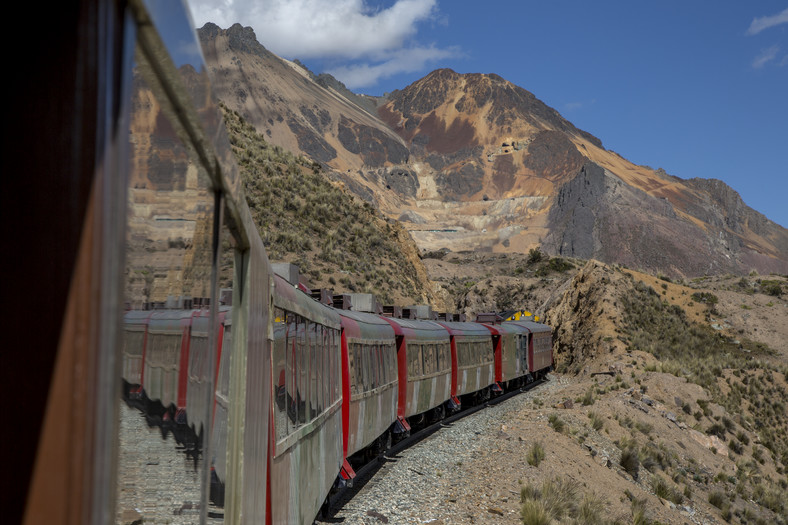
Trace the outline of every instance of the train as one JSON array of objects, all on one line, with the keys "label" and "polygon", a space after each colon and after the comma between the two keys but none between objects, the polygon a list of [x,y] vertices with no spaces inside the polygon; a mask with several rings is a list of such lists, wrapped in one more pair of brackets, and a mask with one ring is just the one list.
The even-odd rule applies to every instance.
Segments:
[{"label": "train", "polygon": [[[543,378],[554,367],[550,326],[530,320],[504,321],[500,315],[484,313],[471,323],[454,314],[434,314],[425,305],[409,308],[388,307],[385,315],[368,294],[338,294],[342,300],[336,300],[332,291],[313,291],[274,273],[270,392],[262,392],[258,401],[271,406],[273,427],[269,444],[263,444],[271,470],[265,492],[271,503],[267,514],[272,523],[311,523],[319,511],[326,512],[333,492],[353,482],[356,470],[409,434],[450,414]],[[226,378],[232,362],[232,309],[220,304],[215,352],[216,389],[212,400],[214,413],[210,426],[204,418],[206,397],[208,348],[206,324],[209,308],[132,310],[125,313],[123,335],[123,389],[125,401],[173,433],[180,444],[191,444],[199,451],[204,433],[210,431],[217,450],[226,452],[228,391]],[[226,454],[214,454],[211,463],[211,504],[225,507]],[[258,421],[245,420],[245,424],[259,425]],[[265,410],[253,411],[266,417]]]},{"label": "train", "polygon": [[[187,5],[183,2],[86,0],[49,6],[43,20],[30,4],[23,7],[46,39],[33,39],[22,53],[13,53],[11,69],[27,72],[13,83],[4,143],[4,197],[5,246],[14,247],[13,267],[7,269],[4,321],[10,338],[3,383],[14,402],[7,403],[7,421],[12,422],[3,491],[7,517],[13,523],[107,524],[145,521],[149,511],[162,510],[172,519],[177,479],[158,486],[123,458],[138,458],[164,437],[146,432],[132,439],[123,425],[124,404],[141,409],[149,422],[170,430],[198,462],[197,492],[177,508],[195,511],[188,521],[232,523],[311,523],[333,489],[354,479],[354,465],[415,429],[462,407],[519,386],[552,368],[550,328],[532,321],[433,319],[342,309],[315,298],[273,269],[245,198],[244,186],[202,53]],[[221,518],[208,516],[214,507],[222,507]]]}]

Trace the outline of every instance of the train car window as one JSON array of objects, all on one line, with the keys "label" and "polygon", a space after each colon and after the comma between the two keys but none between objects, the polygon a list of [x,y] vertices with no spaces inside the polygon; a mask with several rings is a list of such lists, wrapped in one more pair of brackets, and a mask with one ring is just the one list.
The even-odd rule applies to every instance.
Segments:
[{"label": "train car window", "polygon": [[377,361],[379,364],[379,381],[378,386],[381,386],[387,383],[387,369],[385,360],[385,355],[383,350],[382,345],[378,344],[376,346],[377,357]]},{"label": "train car window", "polygon": [[361,393],[363,386],[361,380],[361,369],[362,363],[361,358],[358,351],[358,346],[356,343],[352,343],[349,351],[353,354],[354,358],[354,368],[350,371],[352,375],[352,380],[356,388],[357,393]]},{"label": "train car window", "polygon": [[299,425],[302,425],[311,419],[311,415],[309,411],[309,346],[307,338],[306,326],[304,320],[299,317],[298,322],[297,342],[299,348],[298,371],[298,389],[297,393],[299,401]]},{"label": "train car window", "polygon": [[122,378],[131,385],[141,385],[142,359],[145,333],[143,329],[125,329],[123,332],[123,349],[122,353],[123,357],[123,367]]},{"label": "train car window", "polygon": [[298,427],[298,349],[295,336],[297,328],[294,314],[286,313],[285,345],[286,361],[287,368],[286,372],[287,400],[288,404],[287,408],[288,418],[287,434],[292,433]]},{"label": "train car window", "polygon": [[393,343],[391,343],[389,351],[390,357],[390,364],[392,371],[392,381],[398,381],[398,369],[397,354],[396,345]]},{"label": "train car window", "polygon": [[380,374],[381,372],[379,347],[376,343],[371,346],[371,351],[373,367],[373,383],[372,388],[375,389],[380,386]]},{"label": "train car window", "polygon": [[387,384],[389,380],[389,374],[390,372],[388,368],[387,353],[385,345],[381,344],[377,344],[380,367],[380,386]]},{"label": "train car window", "polygon": [[287,363],[287,326],[284,312],[280,309],[276,309],[273,314],[273,323],[274,335],[272,360],[274,389],[274,409],[275,413],[274,422],[277,440],[282,439],[288,434],[288,408],[290,404],[292,385],[288,385],[287,380],[293,363]]},{"label": "train car window", "polygon": [[364,392],[371,390],[373,372],[371,358],[371,354],[369,351],[369,345],[362,345],[362,354],[364,362]]},{"label": "train car window", "polygon": [[360,342],[356,346],[357,359],[358,371],[358,375],[359,391],[363,393],[366,389],[366,372],[367,362],[364,355],[363,350],[363,346]]},{"label": "train car window", "polygon": [[332,382],[333,388],[332,403],[340,399],[340,390],[341,386],[339,366],[340,366],[340,355],[338,347],[340,340],[340,333],[336,330],[330,330],[328,335],[332,358]]},{"label": "train car window", "polygon": [[322,389],[323,410],[327,409],[331,404],[330,393],[331,349],[328,347],[326,334],[328,333],[329,329],[321,325],[319,340],[320,344],[322,360],[322,379],[321,383]]},{"label": "train car window", "polygon": [[[217,205],[221,200],[206,168],[216,171],[216,164],[196,154],[201,149],[191,142],[196,135],[185,132],[183,114],[172,109],[195,102],[190,96],[200,91],[203,100],[209,100],[204,91],[207,75],[200,66],[188,68],[189,84],[185,89],[178,74],[155,74],[169,57],[165,49],[159,54],[162,63],[152,64],[148,60],[158,60],[151,54],[133,53],[136,42],[128,40],[129,48],[118,53],[134,58],[114,66],[112,75],[131,79],[122,92],[128,99],[117,101],[117,118],[129,124],[127,131],[107,140],[126,153],[104,165],[118,173],[118,180],[126,181],[125,206],[109,211],[113,223],[116,217],[125,221],[123,283],[118,300],[125,310],[145,311],[154,310],[187,312],[193,303],[202,307],[215,306],[217,297],[211,297],[223,273],[217,271],[215,249],[219,245],[223,229]],[[164,509],[172,497],[172,486],[146,474],[135,462],[143,450],[147,459],[165,464],[170,460],[164,451],[173,449],[172,434],[151,432],[142,414],[122,404],[118,410],[116,453],[116,508]],[[183,338],[181,334],[159,334],[149,340],[148,359],[143,387],[149,397],[167,405],[178,402],[178,391],[193,392],[187,385],[179,384],[179,367]],[[213,381],[216,361],[210,359],[209,337],[196,337],[189,343],[192,356],[184,375]],[[213,406],[198,394],[202,407],[199,415],[186,413],[189,419],[207,422]],[[200,501],[200,486],[195,492],[183,492],[184,498]],[[166,521],[166,516],[146,514],[145,520]],[[161,82],[171,82],[176,89],[159,89]],[[202,474],[211,467],[199,460]],[[183,472],[184,477],[193,477],[193,471]],[[213,145],[201,144],[202,149],[213,149]],[[128,36],[143,33],[129,30]],[[214,320],[217,311],[208,310]],[[207,503],[200,512],[207,515]],[[212,441],[207,434],[203,443]],[[205,139],[216,134],[205,133]]]},{"label": "train car window", "polygon": [[384,385],[387,381],[386,372],[387,374],[387,369],[385,359],[385,355],[382,344],[378,344],[376,345],[378,361],[380,370],[379,373],[379,382],[378,386]]},{"label": "train car window", "polygon": [[358,380],[358,391],[363,393],[364,389],[364,355],[362,352],[361,343],[355,343],[356,361],[356,376]]},{"label": "train car window", "polygon": [[317,325],[310,321],[307,324],[307,337],[309,348],[310,358],[309,385],[310,415],[309,420],[314,419],[320,412],[321,403],[319,397],[321,389],[320,382],[318,361],[319,355],[316,338]]},{"label": "train car window", "polygon": [[351,394],[356,394],[357,392],[356,364],[355,353],[355,349],[353,343],[348,343],[347,345],[349,378],[350,388]]},{"label": "train car window", "polygon": [[432,371],[432,365],[434,361],[434,354],[432,351],[432,346],[427,344],[421,345],[422,353],[422,370],[424,375],[429,375]]},{"label": "train car window", "polygon": [[415,344],[408,344],[406,349],[408,364],[408,374],[410,379],[421,375],[422,373],[421,366],[422,368],[422,352],[421,345]]},{"label": "train car window", "polygon": [[203,336],[198,336],[192,335],[189,352],[190,353],[189,362],[189,373],[192,379],[200,382],[207,379],[207,373],[208,361],[207,355],[208,347],[208,339],[207,335]]}]

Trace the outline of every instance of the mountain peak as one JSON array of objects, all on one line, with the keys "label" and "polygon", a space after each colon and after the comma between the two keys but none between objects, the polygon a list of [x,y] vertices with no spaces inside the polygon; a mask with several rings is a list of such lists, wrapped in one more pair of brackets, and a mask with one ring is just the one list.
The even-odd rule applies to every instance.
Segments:
[{"label": "mountain peak", "polygon": [[602,146],[601,140],[578,128],[532,93],[495,74],[460,73],[448,68],[437,69],[384,99],[354,95],[333,77],[311,74],[293,62],[280,59],[256,42],[254,32],[237,24],[224,32],[209,24],[200,30],[206,61],[215,79],[215,91],[230,109],[237,111],[273,144],[307,156],[331,169],[331,177],[393,219],[401,220],[422,250],[482,251],[527,253],[538,246],[548,253],[589,258],[662,272],[672,276],[691,276],[719,272],[788,272],[788,231],[748,208],[732,190],[714,181],[683,180],[630,162]]}]

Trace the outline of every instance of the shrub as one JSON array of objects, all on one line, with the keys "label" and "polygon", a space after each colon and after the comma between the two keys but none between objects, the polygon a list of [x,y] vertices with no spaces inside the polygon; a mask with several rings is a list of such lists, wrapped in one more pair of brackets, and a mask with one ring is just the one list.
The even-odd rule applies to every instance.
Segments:
[{"label": "shrub", "polygon": [[640,463],[637,450],[633,447],[629,447],[622,451],[620,462],[621,467],[637,481],[638,478]]},{"label": "shrub", "polygon": [[721,491],[716,491],[709,494],[708,501],[710,504],[720,509],[725,505],[726,499],[725,495]]},{"label": "shrub", "polygon": [[538,467],[541,462],[545,457],[545,452],[543,446],[540,442],[534,442],[530,448],[527,455],[527,461],[530,466]]},{"label": "shrub", "polygon": [[585,406],[589,406],[594,404],[595,400],[595,398],[593,392],[593,388],[589,388],[581,400],[582,405]]},{"label": "shrub", "polygon": [[677,490],[673,487],[669,485],[669,483],[660,476],[655,476],[652,479],[652,487],[656,495],[661,498],[672,502],[677,505],[681,503],[684,497],[682,493]]},{"label": "shrub", "polygon": [[552,521],[552,518],[541,501],[534,499],[529,499],[522,503],[521,512],[521,516],[523,525],[550,525]]},{"label": "shrub", "polygon": [[591,420],[592,428],[598,432],[604,425],[604,421],[600,416],[593,412],[589,412],[588,416]]},{"label": "shrub", "polygon": [[710,292],[696,292],[692,294],[693,301],[697,302],[712,305],[718,304],[718,297]]},{"label": "shrub", "polygon": [[721,439],[725,439],[726,429],[724,425],[717,423],[713,423],[706,431],[706,435],[715,435]]},{"label": "shrub", "polygon": [[564,433],[565,426],[564,422],[555,414],[551,414],[548,419],[550,424],[555,431],[560,433]]}]

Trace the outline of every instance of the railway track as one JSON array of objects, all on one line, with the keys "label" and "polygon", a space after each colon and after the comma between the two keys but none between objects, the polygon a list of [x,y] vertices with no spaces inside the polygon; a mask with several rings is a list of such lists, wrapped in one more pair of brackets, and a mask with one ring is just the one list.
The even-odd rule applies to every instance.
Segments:
[{"label": "railway track", "polygon": [[369,483],[374,483],[375,475],[388,464],[397,461],[399,454],[442,429],[450,426],[455,422],[465,418],[487,408],[498,405],[509,399],[534,388],[547,382],[547,378],[542,378],[523,387],[511,391],[491,399],[483,403],[463,409],[439,421],[425,427],[396,443],[384,453],[372,459],[361,467],[355,470],[356,474],[352,486],[347,486],[337,490],[334,494],[330,495],[328,505],[322,509],[316,520],[317,523],[334,523],[334,517]]}]

